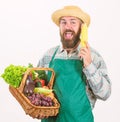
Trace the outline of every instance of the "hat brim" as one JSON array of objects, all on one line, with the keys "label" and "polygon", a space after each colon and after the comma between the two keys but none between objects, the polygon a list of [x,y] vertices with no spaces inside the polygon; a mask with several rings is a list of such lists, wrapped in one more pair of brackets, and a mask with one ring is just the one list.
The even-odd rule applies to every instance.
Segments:
[{"label": "hat brim", "polygon": [[68,16],[72,16],[76,17],[80,19],[85,23],[86,23],[88,27],[90,23],[90,17],[87,13],[83,12],[80,8],[73,6],[71,6],[67,7],[69,6],[65,7],[62,9],[55,11],[52,15],[52,19],[54,23],[58,26],[59,26],[59,21],[61,17]]}]

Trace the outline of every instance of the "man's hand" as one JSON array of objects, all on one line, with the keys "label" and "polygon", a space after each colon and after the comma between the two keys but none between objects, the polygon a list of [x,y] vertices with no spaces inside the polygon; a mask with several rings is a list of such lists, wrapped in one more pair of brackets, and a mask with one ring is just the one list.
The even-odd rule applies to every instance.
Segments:
[{"label": "man's hand", "polygon": [[83,59],[84,68],[85,67],[87,67],[92,61],[91,56],[90,47],[88,43],[86,43],[86,47],[85,48],[81,48],[80,53],[79,52],[78,56]]}]

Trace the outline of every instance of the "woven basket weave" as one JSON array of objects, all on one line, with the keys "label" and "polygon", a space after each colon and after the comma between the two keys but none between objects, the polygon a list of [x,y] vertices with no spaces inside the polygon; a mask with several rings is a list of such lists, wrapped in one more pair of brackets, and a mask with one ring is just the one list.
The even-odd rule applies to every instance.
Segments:
[{"label": "woven basket weave", "polygon": [[16,99],[22,107],[24,109],[25,113],[29,115],[34,118],[39,118],[39,116],[56,116],[58,114],[60,105],[56,98],[55,97],[53,98],[54,106],[47,107],[45,106],[36,106],[31,103],[29,99],[25,96],[23,92],[27,77],[30,72],[34,70],[43,70],[50,71],[52,72],[50,80],[48,84],[48,86],[51,90],[52,89],[54,81],[55,74],[53,69],[49,68],[29,68],[25,73],[22,80],[19,88],[15,88],[11,86],[9,86],[9,90],[11,93]]}]

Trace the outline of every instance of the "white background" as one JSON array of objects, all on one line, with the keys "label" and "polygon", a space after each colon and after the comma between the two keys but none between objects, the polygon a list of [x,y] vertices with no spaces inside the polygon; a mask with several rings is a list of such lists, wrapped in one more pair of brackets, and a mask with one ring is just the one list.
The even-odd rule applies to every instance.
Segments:
[{"label": "white background", "polygon": [[[42,56],[46,50],[60,43],[59,36],[59,30],[57,26],[53,23],[51,19],[51,15],[53,11],[66,5],[77,5],[90,14],[91,18],[91,23],[89,27],[89,44],[93,47],[98,50],[103,57],[106,63],[108,68],[108,72],[112,83],[112,93],[110,98],[106,101],[102,101],[98,100],[95,107],[93,111],[95,119],[95,122],[120,122],[120,96],[119,92],[120,88],[120,53],[119,55],[120,49],[120,16],[119,9],[120,1],[118,0],[59,0],[42,0],[44,1],[38,0],[0,0],[0,74],[4,72],[4,68],[10,64],[19,65],[28,65],[28,63],[32,63],[35,67],[37,65],[38,61]],[[32,118],[25,114],[23,110],[17,101],[13,97],[9,92],[8,87],[8,83],[7,85],[1,77],[0,79],[0,122],[5,122],[9,121],[16,122],[37,122],[41,120],[32,119]]]}]

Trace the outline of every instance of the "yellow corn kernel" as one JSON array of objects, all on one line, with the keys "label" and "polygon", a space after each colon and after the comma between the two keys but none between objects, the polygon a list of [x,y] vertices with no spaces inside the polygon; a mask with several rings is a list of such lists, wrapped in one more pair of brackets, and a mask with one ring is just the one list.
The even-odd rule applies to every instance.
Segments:
[{"label": "yellow corn kernel", "polygon": [[80,41],[80,45],[82,48],[86,47],[86,43],[88,40],[88,29],[86,24],[84,24],[86,23],[82,24],[81,28]]}]

